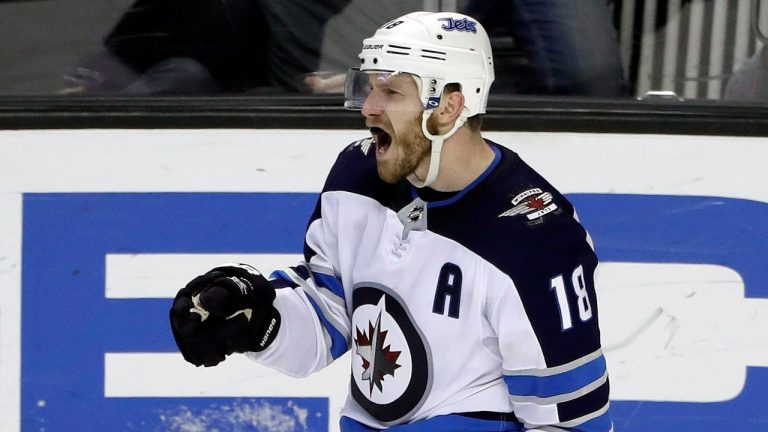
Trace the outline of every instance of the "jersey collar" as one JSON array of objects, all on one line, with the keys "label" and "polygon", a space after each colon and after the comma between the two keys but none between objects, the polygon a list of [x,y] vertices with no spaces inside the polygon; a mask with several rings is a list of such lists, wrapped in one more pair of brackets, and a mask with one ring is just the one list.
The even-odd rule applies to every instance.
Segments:
[{"label": "jersey collar", "polygon": [[[495,144],[486,140],[486,143],[490,146],[494,153],[494,158],[490,165],[474,180],[462,190],[451,193],[442,193],[429,188],[420,189],[424,192],[422,198],[426,203],[428,208],[434,208],[449,205],[455,203],[489,176],[501,161],[501,152]],[[411,195],[414,199],[420,196],[419,189],[411,184]],[[441,199],[434,199],[435,195],[445,197]]]}]

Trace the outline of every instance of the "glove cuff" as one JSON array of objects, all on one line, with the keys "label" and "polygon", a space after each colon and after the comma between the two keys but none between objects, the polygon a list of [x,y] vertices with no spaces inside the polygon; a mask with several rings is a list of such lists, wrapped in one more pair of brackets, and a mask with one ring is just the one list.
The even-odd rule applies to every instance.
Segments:
[{"label": "glove cuff", "polygon": [[254,351],[259,352],[265,349],[275,340],[281,325],[281,316],[278,310],[274,306],[270,305],[265,312],[265,317],[263,327],[261,331],[257,332],[257,335],[261,335],[260,339],[256,341],[256,346],[254,347]]}]

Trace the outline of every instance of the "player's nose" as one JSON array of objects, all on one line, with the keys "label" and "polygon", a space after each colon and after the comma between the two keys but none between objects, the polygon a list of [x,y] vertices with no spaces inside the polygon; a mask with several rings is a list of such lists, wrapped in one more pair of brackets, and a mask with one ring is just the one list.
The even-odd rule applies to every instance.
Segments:
[{"label": "player's nose", "polygon": [[367,118],[381,115],[384,111],[383,98],[379,95],[377,91],[372,91],[367,97],[364,103],[361,111],[363,116]]}]

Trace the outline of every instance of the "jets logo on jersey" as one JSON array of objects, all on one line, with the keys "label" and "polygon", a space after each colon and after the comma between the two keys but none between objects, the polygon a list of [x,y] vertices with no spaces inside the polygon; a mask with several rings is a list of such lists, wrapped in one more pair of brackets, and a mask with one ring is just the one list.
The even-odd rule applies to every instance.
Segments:
[{"label": "jets logo on jersey", "polygon": [[375,283],[359,283],[353,289],[353,306],[352,323],[355,329],[355,349],[352,359],[351,396],[367,412],[386,426],[408,417],[421,406],[429,393],[431,369],[429,349],[420,330],[416,327],[403,302],[388,288]]},{"label": "jets logo on jersey", "polygon": [[558,206],[553,202],[553,195],[549,192],[544,192],[538,188],[531,188],[519,194],[513,198],[511,202],[514,207],[498,215],[498,217],[503,217],[523,215],[530,221],[534,221],[549,213],[558,210]]},{"label": "jets logo on jersey", "polygon": [[373,388],[376,387],[381,393],[383,390],[382,383],[387,375],[394,377],[395,370],[401,367],[397,360],[402,351],[393,351],[386,340],[388,331],[381,328],[382,313],[384,313],[384,296],[377,306],[379,312],[375,324],[369,321],[367,332],[363,332],[358,328],[356,332],[356,353],[361,357],[363,372],[361,378],[369,382],[370,392],[370,396],[373,397]]}]

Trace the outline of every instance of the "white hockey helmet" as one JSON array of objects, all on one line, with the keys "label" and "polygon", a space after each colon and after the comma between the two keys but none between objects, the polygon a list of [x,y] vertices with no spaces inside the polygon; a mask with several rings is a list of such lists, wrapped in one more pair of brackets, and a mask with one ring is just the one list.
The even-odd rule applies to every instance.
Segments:
[{"label": "white hockey helmet", "polygon": [[427,111],[438,106],[445,84],[458,83],[464,96],[468,117],[485,112],[489,90],[494,78],[492,53],[488,35],[480,23],[468,16],[449,12],[414,12],[391,21],[380,27],[373,36],[364,40],[360,58],[360,67],[350,71],[347,78],[345,107],[352,109],[362,109],[367,95],[368,80],[362,73],[378,72],[407,73],[415,76],[423,105]]}]

